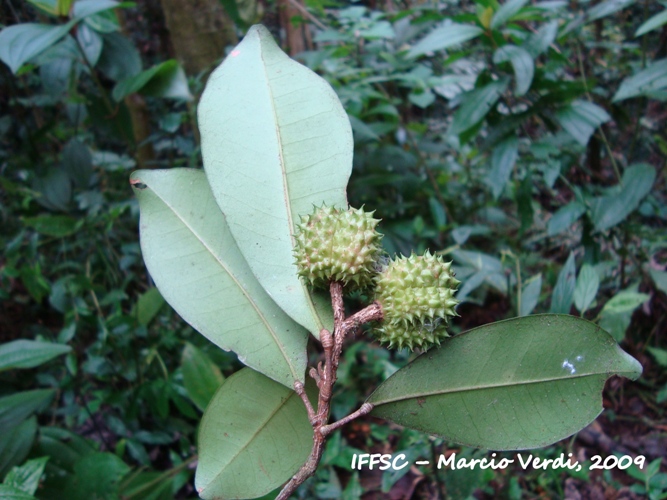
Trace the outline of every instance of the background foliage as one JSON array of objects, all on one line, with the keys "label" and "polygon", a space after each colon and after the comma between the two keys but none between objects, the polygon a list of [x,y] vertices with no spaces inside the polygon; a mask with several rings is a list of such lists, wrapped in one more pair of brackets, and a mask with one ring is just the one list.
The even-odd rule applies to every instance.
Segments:
[{"label": "background foliage", "polygon": [[[350,116],[355,136],[355,164],[348,195],[352,206],[364,205],[381,218],[388,253],[433,250],[452,258],[461,281],[458,332],[491,321],[539,312],[570,312],[597,322],[645,366],[639,382],[609,382],[603,416],[571,440],[534,452],[543,458],[571,452],[583,461],[596,454],[644,453],[653,465],[643,471],[590,472],[519,470],[438,472],[427,466],[391,472],[349,470],[353,452],[406,453],[412,460],[454,452],[469,457],[487,452],[451,447],[440,439],[365,419],[349,425],[330,439],[319,473],[300,490],[301,498],[423,498],[552,497],[595,494],[662,497],[667,488],[664,465],[667,386],[667,273],[665,184],[667,69],[667,5],[646,1],[494,1],[423,3],[211,2],[205,24],[193,14],[174,14],[172,1],[120,4],[107,0],[8,2],[0,35],[0,139],[1,197],[0,416],[0,494],[42,498],[196,498],[192,485],[197,423],[210,397],[223,380],[241,367],[234,357],[212,346],[170,311],[145,272],[137,237],[138,208],[126,181],[132,169],[201,165],[194,109],[208,72],[251,23],[261,20],[283,37],[292,54],[330,81]],[[338,419],[357,407],[371,389],[410,359],[409,352],[387,352],[365,336],[350,342],[343,356],[333,411]],[[204,52],[182,33],[218,33],[226,26],[226,38],[203,42],[220,50],[195,68],[187,51]],[[195,28],[178,30],[175,19],[189,19]]]}]

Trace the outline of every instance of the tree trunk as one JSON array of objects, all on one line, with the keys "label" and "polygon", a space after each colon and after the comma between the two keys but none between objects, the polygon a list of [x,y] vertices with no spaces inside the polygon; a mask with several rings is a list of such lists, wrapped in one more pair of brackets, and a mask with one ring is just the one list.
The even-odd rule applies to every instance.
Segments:
[{"label": "tree trunk", "polygon": [[235,31],[234,23],[224,10],[219,0],[161,0],[167,26],[177,58],[189,75],[195,75],[211,67],[213,63],[224,56],[226,46],[236,44],[238,40]]},{"label": "tree trunk", "polygon": [[306,10],[301,0],[278,0],[280,24],[285,33],[285,41],[288,49],[288,53],[293,56],[308,49],[312,49],[312,41],[306,23],[303,22],[296,24],[292,22],[292,18],[304,18]]}]

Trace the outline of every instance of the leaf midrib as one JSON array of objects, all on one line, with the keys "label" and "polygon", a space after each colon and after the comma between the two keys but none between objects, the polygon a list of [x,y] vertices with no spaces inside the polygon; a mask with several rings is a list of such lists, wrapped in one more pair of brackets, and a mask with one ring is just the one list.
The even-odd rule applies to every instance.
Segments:
[{"label": "leaf midrib", "polygon": [[563,381],[600,375],[605,375],[610,376],[614,374],[620,375],[622,373],[591,372],[580,374],[564,377],[551,377],[542,379],[503,383],[456,388],[451,390],[442,390],[416,393],[390,399],[379,401],[372,401],[372,397],[368,400],[377,406],[416,398],[452,394],[462,392],[509,387]]},{"label": "leaf midrib", "polygon": [[238,287],[246,298],[248,302],[253,308],[260,319],[261,319],[287,363],[289,367],[294,380],[299,380],[296,371],[276,333],[259,307],[245,288],[224,262],[219,259],[217,255],[198,233],[165,198],[160,195],[155,189],[150,188],[160,199],[196,238],[198,242],[202,245],[229,276]]},{"label": "leaf midrib", "polygon": [[[285,406],[290,399],[297,394],[293,392],[279,404],[259,426],[253,434],[223,466],[219,473],[216,474],[213,479],[209,482],[209,486],[215,483],[220,476],[224,474],[226,470],[236,459],[255,439],[266,427],[283,406]],[[206,489],[206,488],[199,494],[202,495]]]},{"label": "leaf midrib", "polygon": [[[266,85],[269,96],[270,107],[273,115],[278,146],[279,159],[282,175],[284,198],[287,214],[291,248],[295,248],[294,233],[294,227],[291,204],[291,198],[290,194],[286,168],[283,152],[282,138],[279,125],[278,115],[275,105],[275,101],[265,59],[264,60],[263,42],[261,37],[258,33],[259,54],[262,62],[262,67],[266,81]],[[312,316],[315,320],[318,331],[324,329],[324,325],[314,305],[308,289],[305,283],[299,278],[296,272],[294,274],[297,278],[303,292],[307,304]]]}]

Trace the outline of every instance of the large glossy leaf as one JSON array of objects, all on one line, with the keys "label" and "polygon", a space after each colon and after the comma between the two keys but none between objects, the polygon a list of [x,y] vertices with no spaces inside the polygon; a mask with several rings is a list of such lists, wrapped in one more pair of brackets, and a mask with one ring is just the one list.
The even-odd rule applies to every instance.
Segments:
[{"label": "large glossy leaf", "polygon": [[55,391],[51,389],[38,389],[36,390],[24,391],[0,398],[0,429],[6,429],[15,426],[19,424],[33,413],[46,407],[53,398]]},{"label": "large glossy leaf", "polygon": [[16,488],[30,495],[34,495],[39,485],[48,457],[42,457],[35,459],[29,460],[24,464],[11,470],[4,479],[3,484]]},{"label": "large glossy leaf", "polygon": [[268,493],[288,480],[307,459],[313,444],[313,432],[303,403],[296,393],[249,369],[244,369],[227,379],[210,402],[201,423],[198,437],[199,449],[199,462],[196,473],[195,486],[200,496],[205,499],[254,498]]},{"label": "large glossy leaf", "polygon": [[664,25],[667,24],[667,10],[663,10],[663,11],[651,17],[638,28],[635,34],[635,37],[639,37]]},{"label": "large glossy leaf", "polygon": [[637,0],[606,0],[589,9],[586,14],[586,22],[590,22],[610,15],[618,11],[626,8],[635,3]]},{"label": "large glossy leaf", "polygon": [[283,310],[315,335],[324,327],[330,326],[331,308],[326,298],[317,306],[306,286],[298,277],[293,255],[293,235],[300,216],[311,213],[314,205],[347,207],[346,188],[352,165],[353,141],[348,117],[330,85],[312,71],[292,60],[280,50],[266,28],[255,25],[209,79],[198,109],[204,167],[216,200],[222,209],[240,249],[260,283]]},{"label": "large glossy leaf", "polygon": [[113,453],[101,452],[93,452],[79,459],[74,465],[74,474],[67,477],[65,485],[62,491],[62,499],[75,500],[106,499],[110,500],[120,498],[119,489],[121,481],[131,470],[125,462]]},{"label": "large glossy leaf", "polygon": [[542,277],[540,273],[527,282],[522,289],[522,299],[519,311],[519,316],[528,316],[534,309],[536,307],[539,300],[542,284]]},{"label": "large glossy leaf", "polygon": [[119,33],[108,33],[103,36],[103,48],[97,66],[107,77],[115,81],[119,81],[140,73],[142,69],[141,57],[138,51],[130,41],[124,36]]},{"label": "large glossy leaf", "polygon": [[531,86],[534,74],[534,67],[533,58],[529,52],[523,48],[509,44],[497,49],[493,56],[493,63],[499,63],[509,61],[512,65],[515,75],[516,82],[515,95],[520,96],[524,95]]},{"label": "large glossy leaf", "polygon": [[82,189],[89,187],[91,177],[93,173],[92,156],[88,147],[77,139],[71,139],[63,149],[63,166],[74,185]]},{"label": "large glossy leaf", "polygon": [[547,224],[547,236],[553,236],[566,230],[585,213],[586,209],[585,205],[577,201],[573,201],[557,210],[549,220]]},{"label": "large glossy leaf", "polygon": [[206,354],[190,343],[186,343],[181,359],[181,368],[184,386],[194,404],[202,411],[206,408],[210,400],[223,382],[224,378],[220,370]]},{"label": "large glossy leaf", "polygon": [[650,164],[638,164],[629,167],[625,170],[619,186],[607,195],[594,198],[591,204],[593,222],[597,231],[602,231],[612,227],[621,222],[638,207],[640,202],[650,191],[655,181],[656,171]]},{"label": "large glossy leaf", "polygon": [[235,351],[244,363],[291,388],[295,380],[304,380],[307,333],[275,304],[258,283],[239,251],[222,214],[214,199],[203,171],[191,169],[171,169],[134,172],[131,180],[140,203],[141,215],[140,227],[142,253],[151,275],[165,300],[192,326],[223,349]]},{"label": "large glossy leaf", "polygon": [[556,112],[556,118],[563,128],[578,142],[583,146],[587,144],[591,136],[597,127],[611,119],[607,112],[602,108],[591,102],[579,100],[572,101],[572,103]]},{"label": "large glossy leaf", "polygon": [[623,80],[619,89],[612,99],[615,102],[643,95],[647,95],[653,92],[667,88],[667,59],[662,59],[652,63],[645,69],[630,77]]},{"label": "large glossy leaf", "polygon": [[40,427],[37,442],[35,446],[35,453],[41,456],[50,456],[49,465],[53,465],[66,472],[73,472],[75,464],[83,457],[95,453],[96,449],[86,439],[71,431],[62,428],[54,427]]},{"label": "large glossy leaf", "polygon": [[84,221],[67,215],[42,215],[34,217],[27,217],[22,219],[24,226],[32,228],[42,234],[59,238],[65,237],[73,234],[80,229]]},{"label": "large glossy leaf", "polygon": [[533,58],[534,58],[547,51],[556,38],[558,31],[558,20],[553,20],[543,25],[534,33],[530,35],[526,41],[522,44],[523,48],[529,52]]},{"label": "large glossy leaf", "polygon": [[190,100],[192,98],[188,86],[187,78],[181,66],[177,61],[172,59],[159,64],[147,70],[119,81],[113,89],[112,96],[116,101],[120,101],[130,94],[138,92],[156,97]]},{"label": "large glossy leaf", "polygon": [[589,308],[596,296],[599,288],[599,277],[597,272],[594,267],[589,264],[584,264],[581,269],[577,278],[573,299],[576,307],[582,314]]},{"label": "large glossy leaf", "polygon": [[4,28],[0,33],[0,59],[7,64],[13,73],[16,73],[24,63],[53,45],[64,36],[67,34],[76,21],[74,20],[62,25],[51,25],[32,23],[24,23],[11,26]]},{"label": "large glossy leaf", "polygon": [[4,477],[7,472],[13,467],[21,463],[27,456],[34,442],[37,431],[37,422],[36,417],[32,417],[15,426],[11,427],[4,427],[2,433],[0,433],[0,477]]},{"label": "large glossy leaf", "polygon": [[66,345],[48,342],[25,340],[17,340],[0,345],[0,371],[16,368],[32,368],[40,365],[56,357],[71,351],[70,347]]},{"label": "large glossy leaf", "polygon": [[504,78],[503,79],[493,82],[485,86],[466,93],[462,98],[461,104],[454,115],[452,123],[449,130],[450,134],[457,135],[471,128],[483,119],[493,107],[507,87],[508,83],[508,79]]},{"label": "large glossy leaf", "polygon": [[574,254],[575,253],[571,252],[563,267],[560,271],[552,295],[550,312],[568,314],[574,299],[574,293],[576,285],[576,268]]},{"label": "large glossy leaf", "polygon": [[121,6],[119,2],[112,0],[79,0],[75,2],[73,10],[74,15],[78,18],[88,17],[103,11],[115,8]]},{"label": "large glossy leaf", "polygon": [[477,26],[471,25],[454,23],[446,20],[443,24],[437,27],[412,47],[408,53],[408,57],[417,57],[427,53],[445,49],[457,45],[475,38],[483,33],[483,29]]},{"label": "large glossy leaf", "polygon": [[519,12],[524,5],[529,2],[526,0],[508,0],[497,10],[493,16],[490,26],[493,29],[498,29]]},{"label": "large glossy leaf", "polygon": [[84,23],[81,23],[78,27],[76,35],[79,45],[90,65],[95,67],[102,51],[103,41],[101,35]]},{"label": "large glossy leaf", "polygon": [[0,487],[0,499],[5,500],[37,500],[35,497],[15,487],[9,486],[2,484]]},{"label": "large glossy leaf", "polygon": [[491,156],[491,170],[489,174],[488,182],[491,188],[494,198],[497,199],[503,191],[506,185],[509,180],[518,156],[518,140],[516,136],[512,136],[499,144],[495,147]]},{"label": "large glossy leaf", "polygon": [[428,351],[384,382],[368,399],[376,406],[372,414],[418,430],[439,435],[466,445],[496,450],[523,449],[545,446],[575,433],[593,420],[602,410],[601,392],[606,379],[614,374],[637,378],[643,370],[638,362],[620,349],[610,336],[593,323],[567,315],[536,315],[489,324],[444,341],[440,348]]}]

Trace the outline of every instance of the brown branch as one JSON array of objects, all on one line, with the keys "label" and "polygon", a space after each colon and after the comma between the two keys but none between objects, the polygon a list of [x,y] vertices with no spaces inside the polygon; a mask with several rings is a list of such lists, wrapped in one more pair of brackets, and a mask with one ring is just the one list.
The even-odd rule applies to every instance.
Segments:
[{"label": "brown branch", "polygon": [[343,300],[343,285],[339,282],[331,282],[330,289],[334,314],[334,335],[324,328],[320,333],[320,341],[324,350],[324,362],[319,362],[317,368],[311,368],[309,372],[311,377],[315,380],[319,389],[318,404],[316,412],[309,401],[302,383],[297,381],[294,386],[295,390],[305,404],[314,433],[312,450],[308,458],[301,468],[285,485],[275,500],[287,500],[292,493],[307,479],[315,473],[322,456],[327,435],[358,417],[368,414],[373,408],[372,404],[364,403],[358,410],[334,423],[327,425],[330,411],[330,402],[337,376],[337,370],[345,338],[350,332],[354,332],[363,324],[368,322],[383,319],[382,306],[376,302],[346,319]]},{"label": "brown branch", "polygon": [[322,426],[321,433],[325,436],[331,433],[344,425],[357,418],[365,415],[369,413],[375,407],[370,403],[364,403],[358,410],[334,423],[329,425]]}]

